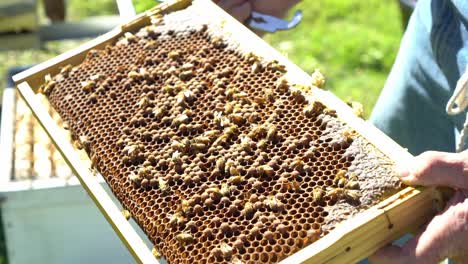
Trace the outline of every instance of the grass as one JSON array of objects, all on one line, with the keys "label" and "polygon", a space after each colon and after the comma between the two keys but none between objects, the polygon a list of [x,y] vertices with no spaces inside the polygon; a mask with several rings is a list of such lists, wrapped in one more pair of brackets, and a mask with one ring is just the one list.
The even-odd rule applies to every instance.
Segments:
[{"label": "grass", "polygon": [[397,1],[383,1],[377,0],[361,1],[357,0],[349,1],[334,0],[320,1],[304,0],[297,6],[304,11],[304,17],[302,22],[295,30],[277,33],[264,37],[268,42],[288,56],[293,61],[310,74],[314,68],[320,68],[327,78],[326,87],[345,101],[351,100],[363,102],[368,116],[383,86],[396,54],[402,33],[400,21],[400,16]]},{"label": "grass", "polygon": [[[347,1],[337,0],[318,1],[310,0],[303,0],[298,7],[304,11],[304,18],[301,24],[294,30],[265,36],[265,40],[279,50],[287,55],[291,60],[310,73],[316,68],[320,68],[327,78],[326,87],[345,101],[353,100],[363,102],[368,116],[384,83],[392,64],[397,51],[402,32],[397,1],[366,0],[351,0]],[[5,77],[6,70],[12,67],[37,63],[53,57],[77,45],[76,42],[48,43],[42,50],[29,50],[0,52],[0,87],[4,87],[6,82]],[[102,15],[115,14],[117,9],[114,0],[68,0],[67,12],[69,20],[77,20],[92,15]],[[135,0],[137,11],[141,11],[153,5],[154,0]],[[3,233],[0,231],[0,264],[6,263]],[[40,7],[40,21],[44,22],[44,14]]]}]

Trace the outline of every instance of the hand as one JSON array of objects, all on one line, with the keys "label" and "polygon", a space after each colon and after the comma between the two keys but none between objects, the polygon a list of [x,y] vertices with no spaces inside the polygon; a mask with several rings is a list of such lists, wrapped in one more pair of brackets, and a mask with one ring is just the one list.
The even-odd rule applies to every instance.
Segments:
[{"label": "hand", "polygon": [[269,15],[275,16],[281,18],[283,18],[290,9],[302,0],[249,0],[252,4],[252,10],[255,11]]},{"label": "hand", "polygon": [[369,260],[373,263],[381,264],[402,263],[438,263],[448,257],[456,263],[468,263],[468,150],[461,153],[426,152],[415,158],[407,167],[400,170],[400,175],[403,182],[410,185],[439,186],[449,186],[456,190],[454,195],[447,204],[443,212],[433,218],[427,226],[423,228],[422,232],[409,241],[401,247],[389,245],[376,252]]},{"label": "hand", "polygon": [[232,16],[238,20],[243,23],[250,17],[252,10],[252,6],[249,0],[220,0],[217,4]]}]

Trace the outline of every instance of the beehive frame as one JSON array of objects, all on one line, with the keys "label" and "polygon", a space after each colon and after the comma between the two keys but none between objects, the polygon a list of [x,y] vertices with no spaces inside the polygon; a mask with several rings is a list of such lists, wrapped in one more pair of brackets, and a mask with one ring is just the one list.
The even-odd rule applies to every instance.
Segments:
[{"label": "beehive frame", "polygon": [[[83,61],[88,51],[92,49],[102,49],[106,44],[114,42],[127,31],[133,32],[150,23],[150,17],[156,14],[166,14],[190,6],[191,0],[180,0],[165,3],[137,17],[131,21],[80,47],[41,64],[15,76],[14,79],[21,94],[68,163],[78,177],[83,186],[137,261],[141,263],[158,263],[149,250],[123,216],[120,211],[100,185],[89,169],[91,162],[83,162],[78,158],[77,151],[63,134],[63,130],[56,125],[37,97],[36,93],[46,74],[56,75],[62,66],[77,65]],[[425,223],[433,213],[432,204],[435,196],[432,190],[428,189],[419,190],[409,187],[353,218],[342,223],[328,235],[282,261],[288,263],[306,262],[311,263],[349,263],[367,256],[380,247],[408,231]],[[392,160],[397,163],[410,159],[410,154],[370,124],[354,116],[348,106],[330,93],[314,88],[313,93],[327,106],[335,110],[341,120],[354,129]],[[248,42],[253,52],[268,59],[275,59],[286,66],[288,70],[287,77],[290,82],[307,85],[311,83],[311,77],[281,55],[257,36],[244,27],[210,1],[204,1],[207,10],[214,10],[206,14],[213,17],[214,21],[222,21],[224,28],[233,33],[239,42]]]}]

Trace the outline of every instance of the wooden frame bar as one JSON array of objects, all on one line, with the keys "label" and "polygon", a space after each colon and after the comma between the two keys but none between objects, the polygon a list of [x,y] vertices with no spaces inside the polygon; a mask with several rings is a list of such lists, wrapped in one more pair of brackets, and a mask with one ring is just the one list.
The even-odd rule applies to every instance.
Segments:
[{"label": "wooden frame bar", "polygon": [[[113,42],[126,31],[134,32],[150,23],[150,15],[167,13],[185,8],[191,4],[191,0],[176,0],[167,2],[135,18],[126,24],[71,51],[65,53],[21,73],[13,77],[22,96],[76,175],[83,186],[124,243],[139,263],[157,263],[150,251],[122,215],[119,210],[89,170],[89,164],[81,162],[78,156],[78,151],[74,148],[37,99],[36,93],[46,74],[57,74],[61,66],[79,64],[90,49],[101,49],[107,44]],[[434,193],[432,189],[416,189],[408,187],[373,207],[342,223],[325,237],[284,260],[283,263],[351,263],[372,254],[375,250],[410,230],[423,224],[434,214],[433,205]],[[286,77],[290,82],[307,85],[311,83],[311,77],[266,43],[260,38],[222,10],[215,4],[208,0],[197,0],[206,5],[205,14],[213,23],[222,23],[224,31],[234,33],[232,36],[240,43],[240,47],[270,60],[274,59],[285,65],[288,70]],[[363,136],[397,164],[413,157],[408,152],[368,122],[354,116],[350,107],[329,92],[314,88],[311,96],[317,97],[327,106],[337,111],[338,117]]]}]

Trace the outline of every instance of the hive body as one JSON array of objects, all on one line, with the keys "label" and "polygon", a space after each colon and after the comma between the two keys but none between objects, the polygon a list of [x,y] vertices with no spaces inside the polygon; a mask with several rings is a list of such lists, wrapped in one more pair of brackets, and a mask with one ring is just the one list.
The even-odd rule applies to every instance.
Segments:
[{"label": "hive body", "polygon": [[[72,177],[71,171],[43,129],[34,117],[30,110],[21,98],[14,96],[15,102],[14,112],[10,113],[15,117],[14,138],[14,146],[13,150],[14,156],[12,179],[16,181],[35,179],[62,178],[67,179]],[[58,124],[62,127],[64,127],[58,114],[49,109],[51,115]],[[41,94],[41,98],[44,103],[48,100]]]},{"label": "hive body", "polygon": [[65,68],[41,89],[69,127],[76,146],[87,151],[96,169],[102,174],[116,196],[156,246],[154,253],[163,255],[170,263],[257,262],[271,263],[278,262],[327,234],[337,223],[374,204],[400,187],[392,172],[392,165],[378,150],[340,121],[334,112],[283,81],[285,69],[275,61],[270,62],[238,50],[231,39],[213,35],[211,25],[195,24],[189,17],[189,10],[174,13],[163,19],[155,18],[153,25],[134,34],[128,34],[117,43],[102,50],[91,51],[83,63],[73,68]]}]

